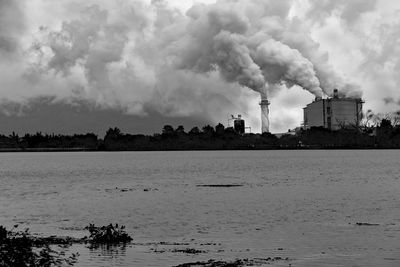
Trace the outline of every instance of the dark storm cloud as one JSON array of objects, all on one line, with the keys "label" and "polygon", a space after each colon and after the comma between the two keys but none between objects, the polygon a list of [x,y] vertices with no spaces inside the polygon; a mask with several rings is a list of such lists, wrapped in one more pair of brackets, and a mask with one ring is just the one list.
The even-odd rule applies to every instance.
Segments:
[{"label": "dark storm cloud", "polygon": [[94,106],[92,103],[82,101],[70,104],[54,101],[54,99],[45,97],[32,100],[28,105],[22,105],[18,103],[8,103],[2,106],[3,112],[0,113],[0,120],[2,124],[1,134],[11,134],[11,132],[15,132],[19,134],[42,132],[42,133],[69,134],[94,132],[102,139],[108,127],[118,127],[125,133],[147,134],[160,133],[163,125],[171,125],[175,128],[182,124],[188,132],[194,126],[202,127],[208,123],[208,121],[196,116],[188,118],[176,118],[166,117],[154,110],[145,108],[149,115],[147,117],[126,114],[123,109],[106,109]]}]

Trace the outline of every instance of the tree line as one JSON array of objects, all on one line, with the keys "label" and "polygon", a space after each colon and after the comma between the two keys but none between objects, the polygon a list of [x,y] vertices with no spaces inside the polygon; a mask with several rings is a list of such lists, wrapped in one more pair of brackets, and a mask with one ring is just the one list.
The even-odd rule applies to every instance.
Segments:
[{"label": "tree line", "polygon": [[160,132],[152,135],[122,133],[119,128],[109,128],[103,139],[92,133],[83,134],[65,135],[44,134],[40,132],[33,134],[26,134],[21,137],[14,133],[8,136],[0,134],[0,150],[9,151],[87,150],[94,151],[141,151],[164,150],[252,150],[275,149],[351,149],[374,148],[400,148],[400,126],[389,119],[381,119],[375,128],[365,125],[360,127],[348,128],[333,131],[320,127],[314,127],[310,129],[282,135],[278,137],[270,133],[258,134],[239,134],[231,127],[225,127],[220,123],[214,127],[207,125],[201,128],[195,127],[187,132],[182,125],[175,128],[170,125],[165,125]]}]

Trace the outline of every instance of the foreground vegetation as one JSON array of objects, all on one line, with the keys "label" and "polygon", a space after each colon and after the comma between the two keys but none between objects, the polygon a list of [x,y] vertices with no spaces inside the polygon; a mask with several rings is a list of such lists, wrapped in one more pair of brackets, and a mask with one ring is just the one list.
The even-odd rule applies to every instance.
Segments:
[{"label": "foreground vegetation", "polygon": [[0,226],[0,266],[9,267],[23,267],[27,266],[32,267],[44,267],[68,265],[72,266],[76,262],[77,254],[73,254],[70,256],[65,256],[65,252],[63,251],[68,245],[63,246],[59,245],[53,249],[51,243],[31,236],[27,230],[23,231],[16,231],[16,225],[13,230],[8,230],[2,226]]},{"label": "foreground vegetation", "polygon": [[90,244],[92,246],[105,244],[110,245],[131,243],[132,239],[125,231],[125,227],[117,224],[97,227],[93,223],[84,228],[89,231],[90,236],[79,239],[75,239],[67,237],[39,237],[31,235],[28,230],[22,231],[17,231],[17,224],[12,230],[8,230],[4,227],[0,225],[0,266],[5,267],[40,267],[63,266],[73,266],[77,261],[78,254],[66,255],[66,250],[72,245],[78,243]]},{"label": "foreground vegetation", "polygon": [[360,127],[346,128],[336,131],[332,131],[319,127],[312,128],[308,130],[299,130],[296,134],[292,133],[283,135],[279,137],[268,133],[260,134],[238,134],[232,127],[225,128],[221,123],[214,127],[207,125],[200,129],[196,126],[187,133],[182,125],[175,129],[169,125],[164,126],[161,133],[151,135],[131,134],[124,134],[117,128],[110,128],[103,139],[99,139],[95,134],[75,135],[71,136],[57,135],[45,135],[39,132],[33,135],[27,134],[21,138],[14,133],[10,136],[0,135],[0,151],[36,151],[73,150],[110,151],[141,151],[164,150],[252,150],[275,149],[354,149],[371,148],[400,148],[400,125],[383,118],[375,127]]},{"label": "foreground vegetation", "polygon": [[[90,236],[82,238],[58,237],[53,236],[49,237],[39,237],[31,235],[28,230],[22,231],[17,231],[17,224],[12,230],[8,230],[4,227],[0,225],[0,266],[5,267],[35,267],[74,266],[78,261],[78,253],[67,256],[66,252],[69,247],[74,244],[88,244],[90,249],[106,245],[114,245],[125,245],[129,243],[134,239],[125,232],[125,227],[111,224],[104,226],[98,226],[91,224],[84,228],[89,231]],[[267,258],[243,259],[237,259],[233,261],[222,261],[210,260],[202,262],[184,263],[175,267],[193,267],[197,266],[212,267],[233,267],[256,266],[263,266],[272,262],[288,262],[290,258],[274,257]],[[175,249],[170,251],[174,253],[180,252],[190,254],[206,253],[206,251],[186,248],[187,249]],[[159,244],[167,244],[162,242]],[[171,243],[175,245],[179,243]]]}]

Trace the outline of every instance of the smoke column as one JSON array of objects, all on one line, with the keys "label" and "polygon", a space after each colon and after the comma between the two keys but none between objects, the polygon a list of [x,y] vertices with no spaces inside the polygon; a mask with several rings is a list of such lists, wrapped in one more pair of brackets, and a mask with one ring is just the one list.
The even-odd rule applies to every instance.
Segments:
[{"label": "smoke column", "polygon": [[[301,40],[298,33],[299,29],[294,25],[297,21],[290,22],[286,21],[288,14],[288,1],[283,1],[279,4],[273,1],[243,1],[219,0],[216,4],[208,5],[196,5],[189,10],[187,14],[191,20],[187,38],[180,47],[177,64],[177,68],[203,73],[217,71],[225,81],[235,83],[260,93],[262,132],[269,132],[269,101],[267,95],[273,95],[277,89],[283,85],[289,88],[296,85],[308,91],[318,97],[322,97],[332,92],[335,78],[339,79],[326,62],[327,57],[318,51],[318,46],[306,32]],[[262,10],[257,14],[256,10]]]}]

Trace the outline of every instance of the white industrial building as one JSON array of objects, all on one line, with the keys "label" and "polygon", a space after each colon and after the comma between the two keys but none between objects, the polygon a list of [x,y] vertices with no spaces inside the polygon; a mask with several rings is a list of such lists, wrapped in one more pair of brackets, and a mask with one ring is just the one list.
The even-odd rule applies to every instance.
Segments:
[{"label": "white industrial building", "polygon": [[323,127],[332,130],[338,130],[347,127],[359,126],[362,119],[362,109],[363,101],[359,98],[355,98],[339,97],[339,92],[335,88],[333,97],[325,99],[319,98],[304,108],[304,129],[308,129],[312,127]]}]

